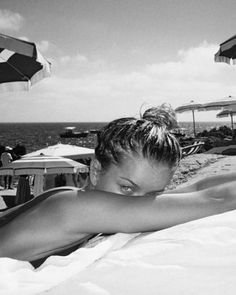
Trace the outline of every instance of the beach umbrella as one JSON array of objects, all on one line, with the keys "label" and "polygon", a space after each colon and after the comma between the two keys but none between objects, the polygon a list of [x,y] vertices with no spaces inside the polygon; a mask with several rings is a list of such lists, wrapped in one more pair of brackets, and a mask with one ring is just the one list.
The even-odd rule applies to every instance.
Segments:
[{"label": "beach umbrella", "polygon": [[[202,104],[202,106],[201,110],[204,111],[224,110],[229,109],[233,107],[236,107],[236,97],[230,96],[227,97],[222,99],[213,100],[206,103]],[[233,134],[233,122],[232,124],[232,136]],[[231,118],[232,120],[232,117]]]},{"label": "beach umbrella", "polygon": [[77,162],[71,159],[61,157],[39,156],[34,157],[28,157],[19,159],[12,162],[7,166],[0,169],[0,175],[41,175],[52,174],[73,173],[71,174],[80,173],[84,173],[88,172],[88,167],[85,165]]},{"label": "beach umbrella", "polygon": [[231,127],[233,132],[234,127],[233,116],[236,115],[236,105],[229,107],[224,109],[216,115],[218,119],[219,118],[224,118],[230,116],[231,120]]},{"label": "beach umbrella", "polygon": [[6,35],[0,34],[0,91],[12,91],[29,90],[30,86],[41,80],[46,77],[50,76],[51,73],[50,68],[50,63],[42,56],[37,47],[34,43],[11,37]]},{"label": "beach umbrella", "polygon": [[236,97],[230,96],[227,97],[222,99],[220,99],[212,100],[206,103],[202,104],[201,110],[204,111],[221,110],[225,107],[230,107],[236,105]]},{"label": "beach umbrella", "polygon": [[175,111],[177,113],[190,112],[190,111],[192,112],[193,124],[193,129],[194,137],[196,136],[195,119],[195,111],[198,110],[198,111],[201,110],[202,104],[200,103],[195,103],[192,99],[190,102],[182,105],[176,108]]},{"label": "beach umbrella", "polygon": [[236,63],[236,35],[234,35],[234,36],[224,42],[220,44],[220,47],[218,51],[215,55],[215,62],[224,62],[230,64],[232,60],[233,65],[234,64]]},{"label": "beach umbrella", "polygon": [[55,156],[64,157],[76,160],[78,159],[82,159],[91,158],[94,156],[94,149],[87,148],[79,146],[67,144],[63,144],[59,143],[58,144],[50,146],[48,146],[42,149],[24,155],[24,158],[28,157],[32,157],[41,155],[50,156]]}]

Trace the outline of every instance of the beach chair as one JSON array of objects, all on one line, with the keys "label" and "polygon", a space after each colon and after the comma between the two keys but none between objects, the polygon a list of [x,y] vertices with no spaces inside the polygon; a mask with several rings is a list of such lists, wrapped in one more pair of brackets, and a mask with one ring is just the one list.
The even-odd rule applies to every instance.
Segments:
[{"label": "beach chair", "polygon": [[202,148],[204,146],[204,142],[202,141],[197,141],[191,145],[186,146],[182,147],[182,157],[184,157],[198,153]]}]

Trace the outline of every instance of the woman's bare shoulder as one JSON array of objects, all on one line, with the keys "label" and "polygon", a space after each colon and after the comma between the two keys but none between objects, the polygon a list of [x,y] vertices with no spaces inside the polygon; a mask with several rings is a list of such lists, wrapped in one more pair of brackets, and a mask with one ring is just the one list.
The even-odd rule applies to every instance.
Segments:
[{"label": "woman's bare shoulder", "polygon": [[75,216],[72,212],[78,202],[77,190],[59,190],[57,191],[49,192],[49,196],[35,205],[26,210],[22,213],[18,215],[7,224],[0,228],[1,241],[0,250],[0,256],[4,256],[23,259],[27,259],[30,257],[34,257],[45,251],[63,246],[66,243],[70,243],[75,241],[79,238],[75,222],[74,223]]},{"label": "woman's bare shoulder", "polygon": [[63,220],[64,218],[68,219],[69,218],[70,220],[70,214],[72,209],[72,207],[74,211],[78,205],[79,199],[79,193],[78,195],[79,190],[75,189],[71,190],[58,191],[52,195],[40,204],[39,204],[38,208],[34,209],[35,214],[37,211],[40,218],[41,219],[43,215],[45,218],[50,219],[56,218],[59,220]]}]

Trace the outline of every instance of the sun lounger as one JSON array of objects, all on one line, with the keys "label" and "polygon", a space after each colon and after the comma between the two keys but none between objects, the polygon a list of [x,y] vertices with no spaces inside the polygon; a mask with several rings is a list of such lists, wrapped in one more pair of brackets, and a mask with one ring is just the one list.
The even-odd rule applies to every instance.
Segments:
[{"label": "sun lounger", "polygon": [[194,144],[182,147],[182,157],[184,157],[195,154],[201,150],[204,145],[204,142],[202,141],[196,141]]}]

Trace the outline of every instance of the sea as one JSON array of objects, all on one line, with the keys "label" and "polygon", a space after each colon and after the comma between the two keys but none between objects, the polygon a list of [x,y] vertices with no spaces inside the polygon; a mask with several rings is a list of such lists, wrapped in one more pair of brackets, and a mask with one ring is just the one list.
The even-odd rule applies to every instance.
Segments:
[{"label": "sea", "polygon": [[[0,123],[0,145],[9,146],[13,148],[18,144],[25,145],[27,153],[52,145],[59,143],[69,144],[81,146],[90,148],[94,148],[96,144],[96,134],[91,133],[85,138],[60,138],[60,133],[64,131],[65,127],[75,127],[75,131],[81,131],[98,130],[104,126],[107,122],[77,122],[79,123],[71,122],[57,122],[53,123]],[[196,132],[201,132],[204,130],[209,130],[215,127],[217,128],[224,125],[230,127],[230,122],[217,122],[196,122]],[[192,122],[179,122],[179,126],[186,129],[186,134],[190,136],[193,132],[193,126]]]}]

